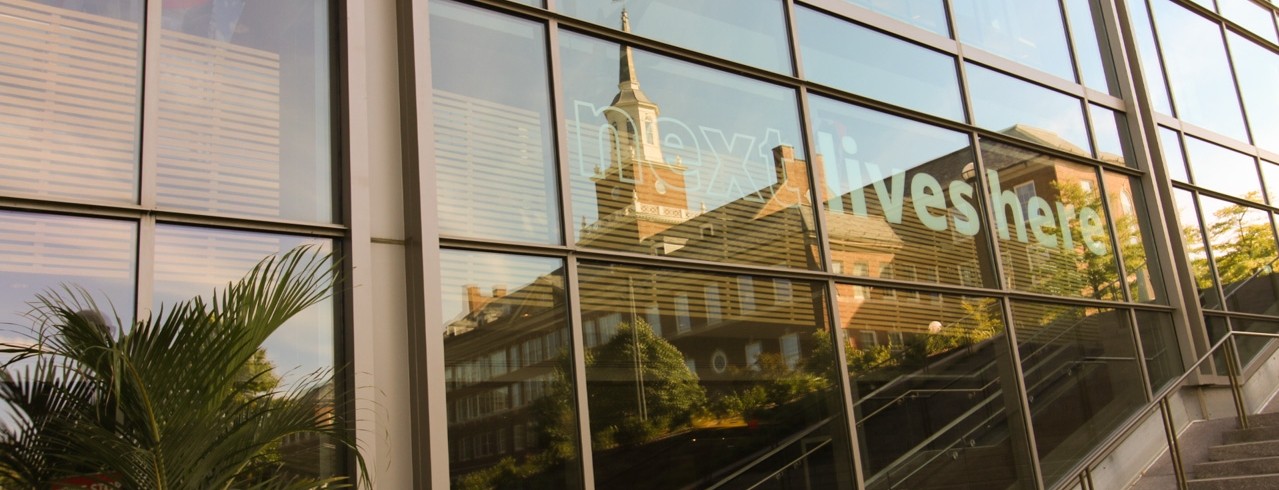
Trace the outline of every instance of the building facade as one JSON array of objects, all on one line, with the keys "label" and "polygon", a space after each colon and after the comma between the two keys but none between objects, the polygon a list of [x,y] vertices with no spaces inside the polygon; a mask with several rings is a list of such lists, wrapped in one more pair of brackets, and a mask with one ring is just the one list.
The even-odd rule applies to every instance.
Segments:
[{"label": "building facade", "polygon": [[[23,323],[26,301],[59,284],[78,284],[111,305],[120,324],[173,300],[208,293],[270,254],[315,242],[341,256],[345,275],[337,295],[291,321],[264,348],[285,383],[319,369],[338,369],[330,406],[358,437],[376,488],[1104,488],[1095,460],[1227,331],[1279,332],[1275,212],[1279,212],[1279,4],[1258,0],[398,0],[0,0],[0,322]],[[283,444],[287,470],[319,475],[353,471],[351,458],[310,439]],[[1262,371],[1276,347],[1256,340],[1238,343],[1244,374]],[[1195,382],[1219,385],[1227,366],[1209,363]]]}]

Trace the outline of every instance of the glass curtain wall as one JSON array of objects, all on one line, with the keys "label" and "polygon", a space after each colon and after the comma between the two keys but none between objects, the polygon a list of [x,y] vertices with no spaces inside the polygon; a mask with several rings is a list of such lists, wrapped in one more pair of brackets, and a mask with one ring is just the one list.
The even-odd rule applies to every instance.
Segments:
[{"label": "glass curtain wall", "polygon": [[[1273,317],[1279,313],[1279,291],[1274,276],[1277,255],[1273,215],[1276,211],[1275,163],[1278,159],[1274,123],[1276,103],[1274,86],[1279,80],[1279,47],[1276,43],[1275,6],[1249,1],[1220,1],[1195,5],[1166,0],[1133,1],[1131,17],[1144,27],[1137,35],[1155,105],[1160,145],[1173,191],[1177,229],[1201,307],[1214,315],[1207,335],[1211,341],[1227,330],[1271,332]],[[1244,367],[1275,350],[1271,342],[1254,339],[1238,343]]]},{"label": "glass curtain wall", "polygon": [[1108,2],[1082,0],[918,2],[756,0],[727,8],[717,2],[556,2],[550,7],[429,1],[435,157],[448,403],[450,480],[456,488],[582,487],[781,488],[1041,488],[1070,482],[1090,451],[1181,371],[1181,348],[1160,254],[1148,156],[1139,153],[1112,46],[1118,39],[1101,20],[1115,10]]},{"label": "glass curtain wall", "polygon": [[[338,253],[344,227],[335,224],[333,91],[334,28],[331,2],[304,0],[257,2],[238,0],[145,1],[141,0],[0,0],[0,185],[0,323],[6,324],[4,340],[15,342],[14,331],[35,320],[24,316],[37,294],[81,290],[92,297],[114,335],[126,335],[136,317],[145,317],[162,305],[210,293],[247,273],[257,261],[305,243]],[[343,362],[337,358],[338,299],[331,299],[306,310],[268,340],[254,365],[262,370],[262,396],[287,392],[312,374],[330,373]],[[303,435],[271,447],[260,478],[276,473],[325,477],[345,471],[332,443]],[[335,415],[344,387],[332,383],[318,388],[316,413]]]}]

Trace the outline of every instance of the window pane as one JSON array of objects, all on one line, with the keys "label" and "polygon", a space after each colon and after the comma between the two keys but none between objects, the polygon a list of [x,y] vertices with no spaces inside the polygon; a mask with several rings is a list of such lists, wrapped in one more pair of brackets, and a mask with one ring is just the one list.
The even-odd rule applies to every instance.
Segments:
[{"label": "window pane", "polygon": [[141,0],[99,0],[94,2],[54,0],[0,0],[0,104],[0,147],[4,148],[4,158],[0,160],[0,194],[32,194],[46,198],[132,203],[137,201],[140,112],[140,76],[143,8]]},{"label": "window pane", "polygon": [[1095,446],[1145,403],[1145,386],[1140,373],[1127,311],[1024,302],[1013,302],[1013,314],[1028,401],[1035,430],[1035,441],[1046,485],[1053,486]]},{"label": "window pane", "polygon": [[1126,120],[1124,114],[1093,104],[1089,104],[1088,110],[1096,144],[1096,158],[1105,162],[1120,165],[1136,166],[1136,162],[1129,150]]},{"label": "window pane", "polygon": [[[167,225],[157,225],[155,240],[154,285],[154,311],[165,305],[199,296],[209,299],[212,291],[224,289],[229,282],[238,280],[264,257],[285,252],[302,244],[316,244],[326,251],[332,248],[332,241],[280,235]],[[334,368],[335,301],[329,298],[299,313],[277,330],[263,345],[262,349],[280,389],[288,390],[306,380],[310,375]],[[288,462],[281,471],[288,474],[318,477],[335,475],[339,470],[336,448],[320,440],[303,438],[298,441],[283,443],[279,449],[279,458]],[[321,404],[315,410],[331,412],[334,408],[334,391],[319,398]]]},{"label": "window pane", "polygon": [[1069,16],[1071,35],[1083,84],[1093,89],[1112,94],[1119,94],[1114,80],[1115,76],[1112,69],[1104,25],[1094,22],[1095,8],[1099,8],[1093,0],[1066,0],[1066,6]]},{"label": "window pane", "polygon": [[933,32],[949,38],[950,32],[946,19],[945,7],[942,0],[845,0],[852,3],[856,4],[879,13]]},{"label": "window pane", "polygon": [[[1236,23],[1255,34],[1273,43],[1279,43],[1279,39],[1276,35],[1275,25],[1271,11],[1249,0],[1218,0],[1220,11],[1223,17]],[[1234,61],[1239,67],[1239,59]]]},{"label": "window pane", "polygon": [[1060,8],[1056,0],[968,0],[951,3],[960,40],[965,43],[1068,80],[1075,81]]},{"label": "window pane", "polygon": [[1157,47],[1155,35],[1145,0],[1138,0],[1130,3],[1130,16],[1138,48],[1138,58],[1141,64],[1147,90],[1155,111],[1165,114],[1173,114],[1172,106],[1167,89],[1159,51]]},{"label": "window pane", "polygon": [[1196,201],[1192,192],[1180,189],[1174,189],[1173,193],[1177,208],[1178,221],[1186,249],[1187,258],[1194,276],[1200,302],[1204,308],[1213,309],[1222,309],[1221,301],[1215,287],[1215,279],[1209,261],[1207,249],[1204,240],[1204,234],[1200,223]]},{"label": "window pane", "polygon": [[[1275,339],[1271,338],[1241,335],[1236,337],[1236,345],[1241,366],[1246,368],[1251,363],[1258,360],[1258,356],[1266,351],[1267,347],[1272,345]],[[1232,330],[1246,332],[1269,334],[1279,334],[1279,322],[1235,318],[1231,320]]]},{"label": "window pane", "polygon": [[1180,139],[1178,133],[1171,129],[1162,126],[1159,128],[1160,144],[1170,178],[1175,181],[1186,182],[1190,181],[1186,166],[1185,158],[1182,151]]},{"label": "window pane", "polygon": [[1178,118],[1242,141],[1248,141],[1219,25],[1167,0],[1154,0],[1152,5],[1159,32],[1159,40],[1162,47]]},{"label": "window pane", "polygon": [[[561,39],[570,168],[577,240],[582,246],[695,259],[808,268],[817,267],[812,215],[808,164],[800,136],[794,91],[565,32]],[[619,85],[619,65],[624,67]]]},{"label": "window pane", "polygon": [[[1003,390],[1009,370],[997,364],[1009,358],[1001,305],[993,298],[939,295],[917,303],[902,298],[916,298],[917,292],[871,287],[868,295],[858,296],[858,286],[838,285],[840,324],[849,340],[845,347],[864,471],[868,488],[995,488],[1028,487],[1028,468],[1017,468],[1019,447],[1010,436],[1009,413],[1017,414],[1017,407],[1009,410],[1007,393]],[[872,341],[880,338],[892,340],[882,343]],[[982,472],[961,470],[980,467]],[[941,458],[928,458],[936,454],[947,454]]]},{"label": "window pane", "polygon": [[1274,90],[1279,84],[1279,55],[1236,34],[1229,32],[1228,37],[1232,57],[1245,106],[1248,122],[1256,145],[1274,151],[1279,151],[1279,90]]},{"label": "window pane", "polygon": [[1271,206],[1279,207],[1279,164],[1262,160],[1261,167],[1263,181]]},{"label": "window pane", "polygon": [[205,2],[164,2],[157,68],[158,75],[157,166],[157,201],[161,206],[201,212],[327,222],[334,220],[331,92],[331,38],[328,2],[308,0],[279,0],[267,2],[225,1]]},{"label": "window pane", "polygon": [[1103,207],[1095,169],[1031,151],[992,142],[983,142],[981,156],[988,169],[991,205],[994,211],[1007,284],[1017,290],[1057,295],[1120,300],[1122,287],[1111,243],[1106,212]]},{"label": "window pane", "polygon": [[[852,478],[844,419],[837,410],[840,405],[832,333],[825,319],[824,291],[817,282],[791,281],[788,296],[779,294],[769,278],[752,276],[754,308],[747,308],[739,276],[598,264],[583,264],[580,269],[583,322],[606,322],[612,325],[587,354],[586,376],[596,487],[609,489],[710,487],[745,488],[767,483],[769,488],[852,488]],[[665,319],[688,322],[682,332],[663,328],[659,334],[645,319],[645,305],[657,304]]]},{"label": "window pane", "polygon": [[1200,195],[1200,199],[1206,230],[1207,239],[1222,287],[1227,310],[1261,314],[1272,313],[1271,309],[1276,303],[1276,285],[1272,271],[1279,256],[1276,252],[1276,245],[1269,212]]},{"label": "window pane", "polygon": [[964,121],[955,63],[952,57],[901,40],[800,6],[796,9],[797,27],[804,63],[805,78],[866,96],[957,121]]},{"label": "window pane", "polygon": [[589,0],[558,0],[555,8],[568,15],[613,28],[622,28],[622,12],[624,8],[629,18],[629,30],[637,34],[697,51],[781,73],[792,74],[782,4],[779,0],[735,0],[731,2],[708,0],[652,0],[641,2],[605,2]]},{"label": "window pane", "polygon": [[1154,242],[1145,238],[1153,235],[1149,228],[1148,217],[1148,208],[1138,179],[1110,172],[1103,172],[1103,176],[1107,201],[1117,234],[1116,241],[1125,270],[1130,301],[1166,303],[1163,275]]},{"label": "window pane", "polygon": [[928,275],[911,279],[968,286],[989,285],[982,272],[988,266],[981,223],[971,145],[967,135],[814,96],[810,104],[818,153],[824,166],[819,173],[827,217],[826,221],[833,261],[854,266],[845,272],[861,276],[878,275],[888,264],[899,270],[913,269],[931,271]]},{"label": "window pane", "polygon": [[1151,392],[1157,392],[1169,382],[1184,373],[1174,324],[1170,315],[1166,313],[1143,311],[1136,311],[1136,317],[1143,353],[1150,379]]},{"label": "window pane", "polygon": [[[31,308],[28,302],[36,300],[36,295],[48,292],[61,292],[63,287],[79,287],[92,296],[106,321],[117,328],[133,322],[137,226],[132,222],[18,212],[0,211],[0,324],[30,326],[32,321],[24,316]],[[30,341],[12,336],[12,328],[5,328],[4,341]]]},{"label": "window pane", "polygon": [[975,121],[980,126],[1039,144],[1082,155],[1091,156],[1091,150],[1079,100],[1064,94],[973,64],[968,63],[966,70]]},{"label": "window pane", "polygon": [[1264,201],[1255,160],[1250,156],[1192,137],[1185,138],[1186,154],[1195,183],[1202,187],[1259,203]]},{"label": "window pane", "polygon": [[560,244],[552,138],[544,27],[452,2],[434,1],[430,3],[432,73],[439,225],[441,234],[488,239]]},{"label": "window pane", "polygon": [[579,450],[569,330],[562,260],[446,250],[442,252],[442,307],[439,314],[444,321],[444,333],[450,477],[461,488],[579,488]]}]

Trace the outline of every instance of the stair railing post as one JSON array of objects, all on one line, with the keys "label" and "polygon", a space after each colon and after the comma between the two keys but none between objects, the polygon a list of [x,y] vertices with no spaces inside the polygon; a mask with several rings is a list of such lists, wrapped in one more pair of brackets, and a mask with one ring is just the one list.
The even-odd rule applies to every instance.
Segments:
[{"label": "stair railing post", "polygon": [[1178,441],[1178,437],[1177,428],[1173,419],[1170,404],[1167,396],[1159,398],[1159,409],[1163,423],[1165,433],[1169,446],[1169,453],[1178,490],[1188,490],[1188,481]]},{"label": "stair railing post", "polygon": [[1239,428],[1244,429],[1249,428],[1248,415],[1245,401],[1243,396],[1239,368],[1238,355],[1235,346],[1233,335],[1223,344],[1226,350],[1227,364],[1227,373],[1229,380],[1230,388],[1239,422]]}]

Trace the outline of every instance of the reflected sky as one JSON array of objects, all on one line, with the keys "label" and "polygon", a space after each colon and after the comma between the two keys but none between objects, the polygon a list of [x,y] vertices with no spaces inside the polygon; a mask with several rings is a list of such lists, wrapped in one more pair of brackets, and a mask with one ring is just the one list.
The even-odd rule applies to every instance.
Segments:
[{"label": "reflected sky", "polygon": [[622,8],[626,9],[629,15],[631,31],[636,34],[776,72],[792,74],[781,0],[630,0],[624,1],[558,0],[555,8],[568,15],[620,30]]},{"label": "reflected sky", "polygon": [[[281,253],[304,244],[320,244],[326,252],[331,248],[331,241],[288,236],[169,225],[161,225],[156,228],[154,312],[162,305],[185,300],[198,295],[208,299],[214,290],[223,290],[229,282],[240,279],[256,264],[269,255]],[[264,349],[286,385],[302,380],[305,376],[321,369],[332,368],[334,352],[333,341],[335,306],[333,299],[329,298],[301,312],[286,323],[264,343]]]},{"label": "reflected sky", "polygon": [[846,0],[846,1],[914,25],[944,36],[950,37],[950,30],[947,24],[945,7],[942,0]]},{"label": "reflected sky", "polygon": [[1091,152],[1081,106],[1078,100],[1067,95],[967,62],[966,70],[976,123],[983,127],[1065,151],[1090,156]]},{"label": "reflected sky", "polygon": [[1231,31],[1227,37],[1251,132],[1256,145],[1279,153],[1279,89],[1279,55]]},{"label": "reflected sky", "polygon": [[1187,137],[1185,141],[1188,160],[1195,184],[1213,190],[1256,202],[1264,202],[1255,161],[1252,157],[1193,137]]},{"label": "reflected sky", "polygon": [[866,96],[957,121],[964,121],[954,58],[848,22],[801,7],[796,7],[796,16],[806,78]]},{"label": "reflected sky", "polygon": [[965,43],[1071,81],[1075,80],[1070,54],[1067,48],[1066,34],[1060,8],[1056,0],[968,0],[951,3],[960,40]]},{"label": "reflected sky", "polygon": [[1212,130],[1241,141],[1248,141],[1220,28],[1217,24],[1167,0],[1152,0],[1154,15],[1159,27],[1159,36],[1178,117],[1187,122]]}]

